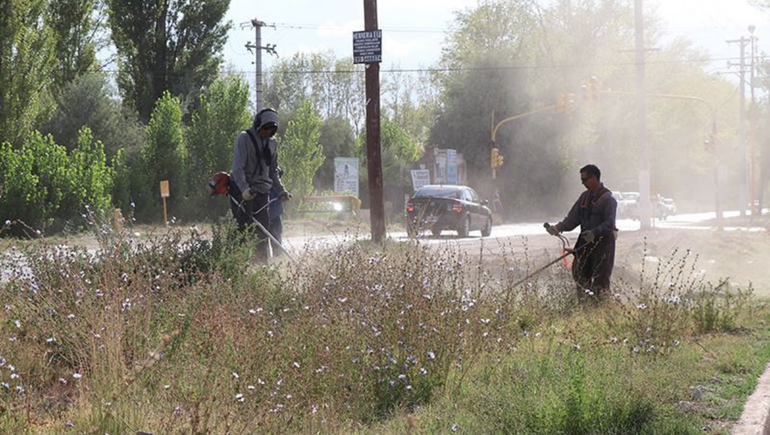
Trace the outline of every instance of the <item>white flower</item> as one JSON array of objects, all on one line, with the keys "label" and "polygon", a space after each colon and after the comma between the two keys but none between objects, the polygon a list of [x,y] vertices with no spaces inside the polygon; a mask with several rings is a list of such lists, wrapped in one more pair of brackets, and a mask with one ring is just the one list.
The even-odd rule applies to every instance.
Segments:
[{"label": "white flower", "polygon": [[82,374],[78,373],[74,373],[73,375],[72,373],[72,377],[75,379],[80,379],[82,378]]},{"label": "white flower", "polygon": [[241,393],[239,393],[235,395],[236,402],[237,401],[243,403],[245,400],[244,395]]},{"label": "white flower", "polygon": [[451,431],[454,432],[458,431],[460,427],[461,426],[457,423],[453,423],[451,426]]},{"label": "white flower", "polygon": [[435,353],[431,351],[430,350],[427,354],[429,358],[429,359],[434,360],[435,358]]},{"label": "white flower", "polygon": [[236,379],[240,378],[239,377],[239,374],[236,372],[232,372],[232,376]]}]

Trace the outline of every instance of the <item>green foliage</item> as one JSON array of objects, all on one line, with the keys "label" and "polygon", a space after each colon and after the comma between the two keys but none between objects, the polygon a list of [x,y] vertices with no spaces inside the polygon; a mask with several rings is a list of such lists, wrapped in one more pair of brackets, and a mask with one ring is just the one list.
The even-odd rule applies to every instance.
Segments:
[{"label": "green foliage", "polygon": [[334,157],[354,157],[359,154],[353,129],[346,119],[340,116],[334,116],[325,119],[321,131],[319,142],[323,150],[325,160],[317,172],[314,182],[317,191],[323,191],[325,190],[332,191],[334,187],[334,180],[335,174]]},{"label": "green foliage", "polygon": [[[28,228],[44,230],[54,222],[54,218],[59,218],[59,222],[72,217],[72,211],[82,204],[74,197],[75,180],[73,171],[65,149],[54,143],[50,136],[44,137],[37,132],[32,134],[20,150],[14,150],[6,143],[3,148],[3,186],[4,193],[0,199],[2,214],[12,221],[22,221]],[[19,234],[28,230],[17,225],[14,233]]]},{"label": "green foliage", "polygon": [[229,78],[216,80],[201,96],[198,110],[192,115],[192,124],[185,132],[186,147],[189,157],[187,162],[189,191],[187,217],[211,217],[212,210],[228,210],[228,207],[215,206],[216,198],[210,198],[205,188],[208,179],[217,171],[230,171],[233,149],[233,144],[238,134],[250,126],[251,117],[248,111],[248,84],[234,76]]},{"label": "green foliage", "polygon": [[176,206],[182,206],[187,191],[185,173],[185,167],[186,151],[184,146],[182,130],[182,112],[179,99],[173,96],[166,91],[158,101],[154,110],[147,129],[148,142],[142,152],[146,172],[151,188],[154,192],[153,197],[156,202],[160,202],[160,181],[168,179],[170,190],[170,203]]},{"label": "green foliage", "polygon": [[99,23],[94,20],[94,10],[101,1],[93,0],[51,0],[48,5],[46,18],[50,24],[55,42],[56,67],[52,71],[53,86],[58,91],[81,75],[95,70],[98,66],[96,55]]},{"label": "green foliage", "polygon": [[84,205],[92,212],[98,213],[99,216],[104,216],[112,207],[113,181],[115,177],[115,170],[107,165],[103,144],[99,141],[95,141],[88,128],[84,128],[80,131],[77,148],[69,155],[72,167],[75,186],[73,194],[74,204]]},{"label": "green foliage", "polygon": [[314,109],[311,102],[306,100],[299,107],[295,114],[294,119],[290,121],[284,135],[279,139],[278,156],[279,165],[286,171],[282,180],[287,190],[298,196],[305,196],[311,194],[313,190],[313,180],[318,169],[324,162],[323,150],[319,142],[323,122]]},{"label": "green foliage", "polygon": [[71,151],[77,146],[80,129],[85,126],[89,127],[95,140],[101,141],[104,145],[106,154],[111,159],[120,148],[138,149],[144,141],[143,130],[133,118],[124,114],[119,101],[114,100],[110,95],[110,91],[106,76],[98,73],[92,73],[79,76],[59,90],[56,102],[56,107],[50,118],[41,126],[41,133],[53,135],[56,141]]},{"label": "green foliage", "polygon": [[157,100],[167,91],[187,103],[195,102],[200,89],[206,86],[216,78],[221,61],[221,51],[226,41],[226,35],[231,23],[221,24],[230,3],[230,0],[210,0],[204,1],[182,0],[143,1],[123,0],[107,0],[109,23],[113,41],[116,47],[120,70],[118,81],[125,103],[136,110],[143,121],[148,120]]},{"label": "green foliage", "polygon": [[45,91],[46,85],[50,83],[54,52],[53,42],[49,26],[42,20],[48,2],[44,0],[4,0],[1,5],[0,22],[0,138],[0,143],[8,141],[16,148],[20,148],[34,128],[34,122],[41,109],[41,96]]},{"label": "green foliage", "polygon": [[729,280],[722,280],[716,285],[710,284],[694,297],[693,304],[694,317],[696,330],[700,333],[719,332],[734,332],[738,326],[738,316],[745,313],[747,302],[754,291],[750,288],[746,291],[732,289]]}]

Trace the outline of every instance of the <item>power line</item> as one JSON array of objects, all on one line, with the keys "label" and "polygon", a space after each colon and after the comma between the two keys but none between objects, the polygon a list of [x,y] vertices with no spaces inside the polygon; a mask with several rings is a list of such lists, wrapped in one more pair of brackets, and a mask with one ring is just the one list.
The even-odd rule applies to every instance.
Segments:
[{"label": "power line", "polygon": [[[402,68],[382,69],[381,72],[394,73],[450,72],[488,71],[527,70],[547,70],[574,69],[594,67],[606,67],[610,66],[617,67],[635,66],[635,61],[623,61],[625,62],[560,64],[552,65],[504,65],[493,67],[470,67]],[[695,63],[704,63],[737,60],[737,57],[724,57],[716,58],[707,57],[702,58],[650,61],[644,62],[649,65],[677,65]],[[265,74],[346,74],[359,73],[364,70],[297,70],[281,71],[269,70]],[[253,73],[253,70],[223,70],[223,72],[230,72],[242,74]],[[112,69],[104,69],[100,71],[91,71],[112,74],[117,74],[120,70]]]}]

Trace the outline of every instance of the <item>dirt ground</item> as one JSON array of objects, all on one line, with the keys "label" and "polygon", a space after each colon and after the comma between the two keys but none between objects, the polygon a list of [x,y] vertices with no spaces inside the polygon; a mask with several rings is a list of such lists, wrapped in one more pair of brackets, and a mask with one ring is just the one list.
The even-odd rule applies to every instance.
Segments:
[{"label": "dirt ground", "polygon": [[[727,230],[719,231],[712,229],[652,229],[644,231],[628,231],[619,233],[616,246],[616,255],[613,281],[638,282],[642,266],[647,272],[654,271],[660,265],[666,266],[681,260],[689,252],[684,274],[702,276],[705,282],[717,283],[727,277],[731,283],[745,289],[751,282],[756,296],[770,299],[770,218],[763,216],[764,222],[753,222],[751,228],[736,229],[742,222],[726,222]],[[519,257],[526,249],[534,259],[534,266],[543,265],[560,255],[560,242],[553,237],[545,235],[510,238],[506,247],[501,247],[499,243],[488,243],[485,248],[490,261],[501,261],[502,251]],[[464,249],[469,254],[478,249],[478,245],[469,245]],[[571,243],[575,240],[577,233],[567,235]]]}]

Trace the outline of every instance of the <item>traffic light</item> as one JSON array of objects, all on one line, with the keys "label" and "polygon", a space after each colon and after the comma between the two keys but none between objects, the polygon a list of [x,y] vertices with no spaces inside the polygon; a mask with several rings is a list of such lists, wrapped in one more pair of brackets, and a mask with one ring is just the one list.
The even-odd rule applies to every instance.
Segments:
[{"label": "traffic light", "polygon": [[567,114],[571,114],[574,112],[575,104],[575,94],[571,93],[570,93],[566,95],[565,112]]},{"label": "traffic light", "polygon": [[504,165],[504,157],[502,154],[498,154],[497,158],[496,167],[498,168]]},{"label": "traffic light", "polygon": [[592,103],[598,101],[599,99],[601,88],[601,84],[597,76],[591,76],[585,80],[583,85],[581,86],[581,90],[583,94],[583,99],[588,103]]},{"label": "traffic light", "polygon": [[556,98],[557,96],[556,110],[558,114],[561,114],[565,112],[566,108],[566,98],[564,93],[557,93]]},{"label": "traffic light", "polygon": [[590,88],[592,95],[592,101],[596,102],[597,101],[599,100],[601,88],[601,83],[598,78],[599,77],[593,76],[592,75],[589,79],[589,83],[591,84]]},{"label": "traffic light", "polygon": [[490,160],[491,164],[491,168],[496,168],[497,163],[499,155],[499,149],[497,148],[492,148],[491,151],[491,158]]}]

